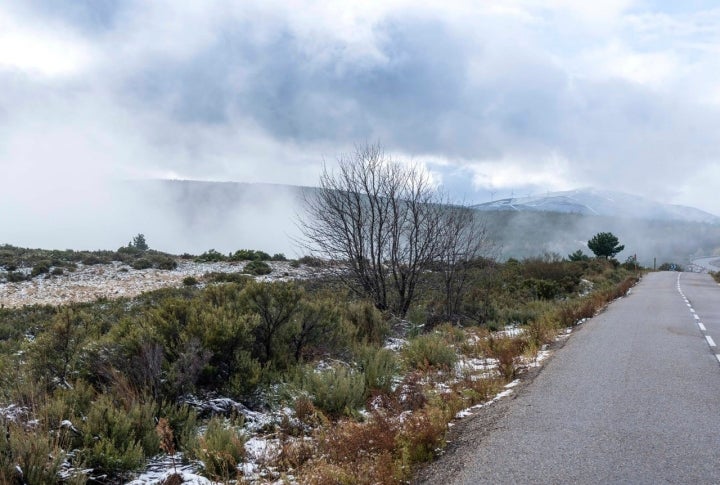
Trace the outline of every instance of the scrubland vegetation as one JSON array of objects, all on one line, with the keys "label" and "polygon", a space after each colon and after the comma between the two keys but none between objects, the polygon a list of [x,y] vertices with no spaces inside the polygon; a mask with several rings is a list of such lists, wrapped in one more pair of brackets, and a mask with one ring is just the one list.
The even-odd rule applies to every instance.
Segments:
[{"label": "scrubland vegetation", "polygon": [[[21,248],[7,244],[0,246],[0,281],[17,282],[39,277],[61,276],[66,273],[75,271],[79,264],[87,266],[106,264],[116,261],[124,263],[136,270],[151,268],[170,270],[177,268],[177,262],[175,257],[169,254],[154,250],[148,248],[143,235],[139,234],[134,241],[116,251],[103,250],[99,251],[51,250]],[[140,244],[139,248],[136,243]]]},{"label": "scrubland vegetation", "polygon": [[[267,261],[286,261],[285,255],[245,249],[226,255],[212,249],[198,256],[180,256],[201,263],[243,262],[242,272],[186,276],[181,287],[148,292],[137,297],[62,305],[0,309],[0,415],[7,430],[0,442],[0,483],[118,483],[170,454],[172,466],[189,466],[213,480],[228,483],[283,481],[307,484],[403,483],[411,478],[415,464],[431,459],[443,446],[448,424],[462,410],[491,400],[528,367],[562,330],[592,316],[609,301],[625,294],[637,279],[637,263],[620,265],[607,254],[592,260],[579,253],[566,260],[556,256],[497,263],[490,257],[493,247],[474,211],[445,201],[423,171],[388,160],[379,146],[367,146],[340,161],[338,174],[324,169],[316,196],[307,202],[310,219],[302,223],[306,247],[315,254],[284,265],[310,267],[316,278],[271,282],[255,279],[272,271]],[[122,261],[134,269],[171,267],[177,259],[151,250],[142,234],[116,252],[27,251],[7,246],[0,248],[0,260],[11,282],[17,272],[23,279],[98,261]],[[179,475],[166,477],[166,483],[180,483]],[[32,271],[15,271],[20,264]]]},{"label": "scrubland vegetation", "polygon": [[[425,271],[403,319],[381,310],[333,277],[294,282],[260,283],[248,275],[213,283],[187,282],[182,288],[153,291],[132,299],[103,300],[80,304],[0,309],[0,414],[7,432],[0,434],[0,483],[17,483],[21,469],[25,483],[116,483],[131,478],[152,460],[169,453],[178,464],[192,463],[199,472],[219,482],[251,480],[241,472],[249,459],[246,443],[256,435],[267,441],[270,450],[252,473],[255,481],[285,479],[299,483],[397,483],[410,479],[414,464],[430,459],[443,445],[448,423],[462,409],[489,400],[533,362],[536,352],[554,341],[561,330],[591,316],[607,302],[626,293],[636,275],[608,260],[570,261],[547,257],[502,263],[480,258],[466,262],[465,284],[449,321],[443,268]],[[34,252],[26,256],[52,262],[54,252]],[[65,251],[65,260],[93,255]],[[254,252],[247,259],[261,262],[265,257]],[[304,264],[324,264],[309,257]]]}]

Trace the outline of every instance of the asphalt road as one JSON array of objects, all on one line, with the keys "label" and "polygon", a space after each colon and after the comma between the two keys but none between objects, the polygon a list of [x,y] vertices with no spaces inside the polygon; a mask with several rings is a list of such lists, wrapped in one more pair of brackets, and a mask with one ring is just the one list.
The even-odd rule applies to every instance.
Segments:
[{"label": "asphalt road", "polygon": [[474,433],[461,439],[462,444],[437,462],[420,483],[481,484],[549,483],[553,484],[600,483],[656,484],[671,483],[720,483],[720,360],[715,342],[720,343],[720,287],[707,274],[650,273],[632,290],[630,295],[615,302],[603,313],[584,324],[556,354],[535,379],[521,389],[494,421],[479,421]]}]

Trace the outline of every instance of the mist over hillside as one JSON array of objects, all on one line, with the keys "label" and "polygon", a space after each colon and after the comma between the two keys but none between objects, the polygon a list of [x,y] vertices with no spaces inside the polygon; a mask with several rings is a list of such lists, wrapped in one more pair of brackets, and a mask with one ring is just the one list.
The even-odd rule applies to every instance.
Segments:
[{"label": "mist over hillside", "polygon": [[[288,185],[178,180],[146,180],[103,186],[103,195],[92,202],[33,211],[26,207],[5,214],[6,221],[0,242],[29,247],[88,249],[116,249],[138,233],[145,234],[152,248],[176,254],[187,253],[199,254],[211,248],[226,253],[242,248],[255,249],[297,257],[307,252],[296,243],[300,233],[298,222],[303,210],[303,199],[317,189]],[[610,231],[616,234],[627,249],[617,257],[621,260],[635,253],[643,264],[652,265],[653,260],[685,262],[695,257],[720,254],[720,225],[693,221],[698,214],[709,214],[690,208],[666,218],[631,218],[632,210],[628,206],[616,205],[615,215],[595,215],[574,210],[550,211],[551,204],[545,204],[542,210],[525,207],[518,202],[513,209],[483,205],[477,215],[486,223],[490,237],[497,243],[497,256],[502,259],[532,257],[548,252],[564,256],[580,248],[590,255],[585,243],[597,232]],[[689,220],[678,220],[678,214],[690,214]]]},{"label": "mist over hillside", "polygon": [[[635,253],[641,262],[651,265],[654,257],[659,261],[688,261],[694,257],[712,254],[720,247],[720,225],[694,221],[698,214],[712,215],[690,208],[683,212],[663,212],[662,206],[624,193],[626,201],[633,201],[647,214],[665,214],[665,218],[647,216],[631,218],[631,214],[641,213],[618,204],[619,215],[594,215],[572,212],[518,210],[514,211],[492,210],[478,211],[478,217],[485,221],[491,238],[498,243],[500,259],[536,256],[545,252],[553,252],[565,256],[579,248],[590,254],[585,244],[596,232],[607,231],[615,233],[627,249],[617,257],[621,260]],[[153,197],[175,223],[175,229],[184,235],[184,246],[202,250],[212,247],[224,251],[245,247],[260,248],[271,252],[302,253],[293,240],[300,234],[297,224],[304,197],[312,193],[313,188],[283,185],[184,181],[151,181],[140,184],[147,195]],[[690,214],[689,220],[682,220],[682,213]]]},{"label": "mist over hillside", "polygon": [[563,256],[581,248],[586,254],[591,255],[586,243],[596,233],[609,231],[616,235],[625,248],[616,258],[622,261],[634,254],[643,265],[652,266],[655,257],[659,265],[663,261],[688,262],[694,258],[717,253],[720,249],[720,225],[694,222],[649,220],[540,211],[517,212],[503,211],[482,211],[481,218],[486,221],[489,233],[499,243],[500,259],[531,257],[544,252],[556,253]]},{"label": "mist over hillside", "polygon": [[642,219],[646,220],[696,222],[714,224],[720,223],[720,217],[696,208],[681,205],[660,203],[635,195],[619,192],[587,188],[572,191],[554,192],[539,196],[532,196],[513,198],[507,198],[473,206],[475,209],[486,211],[509,211],[522,212],[535,211],[569,213],[587,215],[617,217],[632,219]]},{"label": "mist over hillside", "polygon": [[[143,230],[151,239],[167,251],[199,253],[211,248],[227,253],[241,248],[260,249],[273,253],[284,253],[289,256],[296,256],[300,250],[294,242],[299,234],[297,226],[299,214],[302,210],[304,193],[312,189],[288,185],[172,180],[154,180],[128,183],[153,209],[154,215],[146,221]],[[169,231],[153,234],[154,227],[163,227]],[[160,226],[155,226],[153,219],[161,218]]]}]

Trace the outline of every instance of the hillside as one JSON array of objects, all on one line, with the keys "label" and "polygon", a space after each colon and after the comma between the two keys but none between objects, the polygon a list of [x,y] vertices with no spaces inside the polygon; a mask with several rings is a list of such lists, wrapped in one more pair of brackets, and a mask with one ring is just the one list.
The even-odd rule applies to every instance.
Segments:
[{"label": "hillside", "polygon": [[589,188],[570,191],[549,193],[542,196],[532,196],[517,198],[508,198],[472,206],[481,211],[546,212],[553,212],[659,221],[674,221],[716,224],[720,223],[720,218],[707,212],[691,207],[679,205],[661,203],[631,194]]},{"label": "hillside", "polygon": [[594,216],[571,213],[536,211],[484,211],[481,216],[486,222],[490,235],[500,244],[500,258],[521,258],[534,256],[544,252],[553,252],[564,256],[578,249],[590,254],[585,242],[598,232],[608,231],[616,234],[626,249],[617,258],[622,260],[635,253],[642,264],[652,266],[655,257],[659,265],[662,261],[688,262],[697,257],[716,253],[720,247],[720,225],[694,222],[646,220],[603,216]]},{"label": "hillside", "polygon": [[[514,199],[512,204],[501,201],[475,206],[486,223],[491,237],[500,246],[499,255],[502,259],[532,257],[547,251],[564,255],[581,248],[588,252],[584,243],[597,232],[610,231],[616,234],[628,250],[618,256],[622,259],[636,253],[641,262],[652,265],[653,257],[660,261],[687,261],[695,257],[711,254],[720,246],[720,225],[711,222],[719,219],[698,209],[655,203],[632,195],[592,191],[577,191],[570,193],[557,193],[541,199]],[[237,246],[234,238],[254,236],[264,240],[247,246],[266,247],[291,254],[302,250],[280,246],[284,240],[287,247],[291,245],[290,237],[297,232],[295,216],[301,212],[303,197],[312,193],[313,188],[283,185],[220,182],[168,181],[142,182],[144,192],[156,200],[188,236],[188,241],[205,240],[197,234],[213,235],[215,246],[227,245],[230,249]],[[198,251],[208,248],[196,247]]]}]

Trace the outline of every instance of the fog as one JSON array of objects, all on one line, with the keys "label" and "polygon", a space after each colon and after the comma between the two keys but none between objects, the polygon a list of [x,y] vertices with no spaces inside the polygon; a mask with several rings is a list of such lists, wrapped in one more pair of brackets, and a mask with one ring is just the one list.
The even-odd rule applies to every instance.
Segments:
[{"label": "fog", "polygon": [[596,216],[542,212],[485,212],[477,214],[488,226],[490,235],[497,240],[500,247],[500,259],[533,257],[553,254],[564,257],[580,248],[588,256],[594,256],[587,246],[587,241],[599,232],[612,232],[626,248],[615,257],[622,262],[632,256],[637,256],[639,262],[646,267],[652,267],[654,263],[671,262],[686,264],[699,257],[720,254],[720,225],[675,221],[659,221]]},{"label": "fog", "polygon": [[[302,185],[316,185],[323,161],[331,162],[357,144],[379,141],[397,159],[420,162],[454,199],[477,203],[497,198],[587,187],[617,190],[718,213],[720,204],[716,181],[720,178],[720,96],[717,89],[720,12],[711,2],[640,1],[582,2],[519,0],[477,2],[388,0],[383,2],[230,1],[200,2],[181,0],[107,2],[31,1],[0,4],[0,238],[0,242],[32,247],[115,248],[142,232],[154,248],[173,252],[226,251],[249,247],[293,253],[295,200],[273,193],[230,202],[205,194],[184,198],[147,187],[151,180],[166,179]],[[615,229],[641,246],[630,222]],[[581,228],[571,238],[586,241],[588,230]],[[690,247],[696,240],[690,231],[684,233]],[[197,200],[202,210],[189,206],[185,200]],[[678,246],[679,254],[695,252]],[[523,235],[520,226],[509,233]]]},{"label": "fog", "polygon": [[[198,254],[210,249],[226,253],[240,249],[261,249],[270,253],[281,253],[293,257],[302,254],[293,241],[297,239],[297,216],[301,211],[299,192],[290,188],[259,185],[170,181],[134,181],[91,183],[92,191],[87,189],[88,181],[80,179],[75,185],[61,184],[36,187],[36,192],[6,193],[0,200],[3,206],[13,208],[0,214],[1,242],[26,247],[40,247],[54,249],[115,249],[126,244],[138,233],[144,234],[151,248],[175,254],[189,253]],[[56,202],[47,204],[47,198]]]}]

